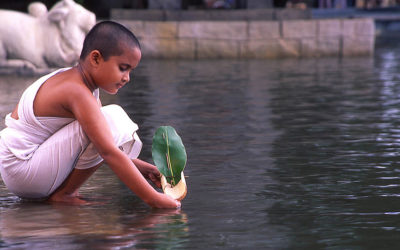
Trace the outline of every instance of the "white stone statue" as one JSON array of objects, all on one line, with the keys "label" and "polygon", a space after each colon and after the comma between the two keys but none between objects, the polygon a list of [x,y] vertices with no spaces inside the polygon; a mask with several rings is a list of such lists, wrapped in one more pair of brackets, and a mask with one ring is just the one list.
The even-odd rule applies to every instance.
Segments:
[{"label": "white stone statue", "polygon": [[58,67],[72,66],[78,61],[84,38],[88,31],[93,27],[96,22],[96,18],[94,14],[72,0],[63,0],[55,4],[48,12],[45,5],[39,2],[31,3],[28,8],[29,14],[8,10],[0,10],[0,68],[27,68],[35,72],[39,69]]}]

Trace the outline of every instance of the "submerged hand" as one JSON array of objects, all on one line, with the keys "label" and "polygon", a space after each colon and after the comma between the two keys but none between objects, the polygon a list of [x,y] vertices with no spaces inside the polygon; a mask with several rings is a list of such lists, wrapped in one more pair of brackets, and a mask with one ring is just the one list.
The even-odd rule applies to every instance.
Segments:
[{"label": "submerged hand", "polygon": [[155,208],[180,208],[181,206],[181,202],[174,199],[165,194],[161,193],[160,192],[157,198],[157,199],[150,203],[148,204],[151,206]]}]

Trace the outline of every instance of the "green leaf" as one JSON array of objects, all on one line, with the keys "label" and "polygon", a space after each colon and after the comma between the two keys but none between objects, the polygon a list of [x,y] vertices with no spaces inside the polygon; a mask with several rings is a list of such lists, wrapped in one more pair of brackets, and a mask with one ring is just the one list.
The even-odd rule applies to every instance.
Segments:
[{"label": "green leaf", "polygon": [[185,167],[187,159],[185,148],[180,137],[172,126],[160,126],[156,131],[153,138],[152,149],[152,157],[154,162],[158,169],[166,178],[169,183],[173,186],[179,182],[181,178],[181,173]]}]

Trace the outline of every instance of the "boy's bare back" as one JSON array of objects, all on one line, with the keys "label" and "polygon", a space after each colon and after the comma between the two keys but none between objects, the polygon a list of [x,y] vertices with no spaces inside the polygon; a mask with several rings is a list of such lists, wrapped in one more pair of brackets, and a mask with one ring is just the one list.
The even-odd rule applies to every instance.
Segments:
[{"label": "boy's bare back", "polygon": [[[83,81],[81,76],[76,68],[71,68],[71,69],[61,72],[48,79],[40,88],[34,100],[34,113],[36,117],[55,117],[76,118],[70,108],[73,101],[82,98],[88,102],[97,102],[93,95]],[[11,115],[14,119],[18,119],[18,104]]]}]

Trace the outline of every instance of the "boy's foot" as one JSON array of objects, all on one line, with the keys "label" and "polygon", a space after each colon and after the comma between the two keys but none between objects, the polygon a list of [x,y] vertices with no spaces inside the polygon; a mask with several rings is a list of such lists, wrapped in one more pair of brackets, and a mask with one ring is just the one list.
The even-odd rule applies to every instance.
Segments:
[{"label": "boy's foot", "polygon": [[48,198],[47,202],[64,203],[74,205],[86,205],[90,203],[80,198],[79,197],[79,196],[72,194],[74,195],[63,194],[55,193]]}]

